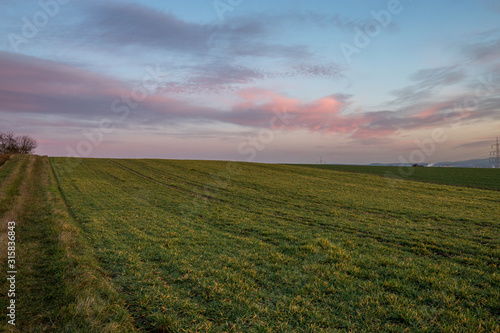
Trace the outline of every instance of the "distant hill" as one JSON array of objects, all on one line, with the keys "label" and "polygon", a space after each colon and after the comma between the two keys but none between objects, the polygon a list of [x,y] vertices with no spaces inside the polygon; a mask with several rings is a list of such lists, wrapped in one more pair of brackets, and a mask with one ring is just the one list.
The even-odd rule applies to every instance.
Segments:
[{"label": "distant hill", "polygon": [[441,167],[443,166],[456,167],[477,168],[491,168],[494,166],[493,165],[488,157],[484,159],[475,159],[463,161],[447,162],[442,162],[434,164],[433,166]]},{"label": "distant hill", "polygon": [[[488,157],[484,159],[473,159],[464,161],[444,162],[440,162],[432,164],[426,163],[420,163],[425,166],[442,167],[452,167],[475,168],[492,168],[493,165]],[[398,163],[389,163],[385,164],[381,163],[373,163],[369,166],[407,166],[410,164]]]}]

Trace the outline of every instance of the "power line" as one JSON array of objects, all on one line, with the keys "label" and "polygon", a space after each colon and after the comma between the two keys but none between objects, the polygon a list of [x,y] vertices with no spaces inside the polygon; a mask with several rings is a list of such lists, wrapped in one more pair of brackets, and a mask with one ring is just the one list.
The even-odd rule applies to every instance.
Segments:
[{"label": "power line", "polygon": [[490,152],[490,156],[495,156],[490,158],[491,162],[495,165],[496,168],[500,168],[500,146],[499,139],[497,136],[497,140],[496,144],[492,144],[491,147],[492,150],[494,146],[495,148],[496,149]]}]

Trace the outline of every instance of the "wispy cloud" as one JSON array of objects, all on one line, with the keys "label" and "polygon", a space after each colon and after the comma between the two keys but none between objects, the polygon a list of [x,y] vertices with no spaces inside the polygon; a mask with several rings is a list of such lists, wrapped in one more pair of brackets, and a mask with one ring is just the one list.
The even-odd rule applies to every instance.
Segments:
[{"label": "wispy cloud", "polygon": [[331,80],[336,80],[343,76],[339,67],[335,64],[320,64],[300,63],[285,71],[276,71],[242,65],[222,63],[218,61],[209,64],[186,67],[187,74],[178,81],[165,81],[158,90],[161,93],[197,93],[204,92],[217,93],[230,91],[235,92],[242,88],[242,86],[255,84],[260,81],[279,78],[293,78],[297,77],[308,78],[321,78]]},{"label": "wispy cloud", "polygon": [[493,144],[495,142],[492,140],[481,140],[479,141],[471,142],[458,145],[454,147],[454,149],[473,148],[477,148],[486,149],[490,147],[489,145]]},{"label": "wispy cloud", "polygon": [[[104,57],[120,52],[122,56],[120,60],[140,58],[144,62],[152,54],[162,57],[165,69],[168,74],[158,92],[164,94],[186,94],[233,92],[268,79],[313,78],[328,80],[337,80],[343,76],[342,69],[334,62],[317,60],[308,46],[276,38],[275,29],[284,20],[264,14],[260,17],[245,16],[233,17],[223,21],[193,22],[181,18],[170,12],[159,11],[136,3],[106,2],[92,1],[88,3],[78,3],[80,14],[77,25],[58,31],[50,31],[53,35],[79,48]],[[340,25],[344,24],[349,25],[348,20],[338,18],[331,20],[323,17],[324,24]],[[312,13],[305,15],[289,14],[297,22],[313,20]]]},{"label": "wispy cloud", "polygon": [[458,44],[459,50],[461,54],[470,65],[483,66],[491,64],[495,65],[500,63],[500,28],[496,28],[492,29],[475,31],[466,35]]},{"label": "wispy cloud", "polygon": [[495,41],[480,42],[470,45],[464,46],[463,51],[466,56],[472,61],[476,62],[489,63],[493,62],[498,63],[500,58],[500,40],[493,40]]},{"label": "wispy cloud", "polygon": [[268,30],[265,24],[259,20],[245,19],[203,23],[189,22],[178,17],[171,12],[162,12],[134,3],[102,2],[93,2],[88,6],[84,5],[85,15],[81,23],[75,27],[73,35],[80,40],[112,50],[139,47],[157,52],[164,52],[197,58],[212,56],[223,53],[228,57],[235,56],[242,57],[246,56],[257,57],[282,57],[292,59],[298,59],[312,56],[306,45],[288,45],[277,43],[270,38]]},{"label": "wispy cloud", "polygon": [[[99,120],[105,117],[114,116],[112,108],[115,99],[130,98],[132,87],[118,80],[64,64],[11,53],[0,52],[0,112],[32,114],[42,114],[48,116],[58,116],[71,119],[90,120]],[[200,106],[193,107],[189,102],[182,102],[165,96],[152,94],[130,113],[127,120],[139,123],[154,121],[159,118],[164,119],[167,113],[171,119],[178,118],[195,118],[204,112],[205,108]]]},{"label": "wispy cloud", "polygon": [[410,80],[417,82],[416,85],[420,88],[435,87],[444,86],[456,83],[462,81],[465,77],[465,71],[457,65],[449,66],[419,70],[410,76]]},{"label": "wispy cloud", "polygon": [[434,96],[438,91],[442,87],[455,84],[463,81],[466,77],[466,73],[464,69],[457,65],[434,68],[422,69],[410,75],[409,79],[415,83],[400,89],[397,89],[390,92],[393,95],[397,98],[389,103],[392,105],[400,105],[418,103]]},{"label": "wispy cloud", "polygon": [[0,52],[0,110],[8,112],[44,113],[58,114],[95,115],[102,112],[102,103],[109,102],[109,96],[117,96],[126,89],[118,82],[71,66],[22,55]]}]

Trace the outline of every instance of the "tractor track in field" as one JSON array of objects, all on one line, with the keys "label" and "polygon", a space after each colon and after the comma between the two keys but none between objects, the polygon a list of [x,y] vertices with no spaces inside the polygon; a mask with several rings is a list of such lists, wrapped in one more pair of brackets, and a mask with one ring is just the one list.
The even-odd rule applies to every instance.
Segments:
[{"label": "tractor track in field", "polygon": [[174,173],[171,172],[173,171],[168,172],[164,169],[161,169],[155,166],[150,164],[146,164],[140,161],[134,161],[136,160],[130,162],[136,166],[143,168],[146,168],[155,173],[157,173],[168,176],[169,178],[178,180],[178,181],[183,183],[197,188],[201,190],[208,187],[215,187],[202,181],[194,181],[191,179],[184,177],[182,177]]},{"label": "tractor track in field", "polygon": [[[133,161],[133,164],[138,167],[146,167],[154,173],[158,173],[162,175],[165,175],[169,178],[177,180],[188,186],[192,186],[202,191],[212,190],[218,192],[226,191],[224,187],[219,187],[215,184],[217,181],[215,177],[216,175],[209,172],[196,170],[206,176],[215,176],[211,181],[200,181],[194,182],[188,178],[179,176],[174,173],[156,167],[151,165],[145,165],[139,162]],[[231,194],[231,198],[239,198],[242,200],[254,203],[258,202],[264,205],[273,202],[277,207],[285,204],[287,202],[271,199],[271,196],[265,197],[264,200],[262,196],[254,197],[250,197],[232,192]],[[238,183],[237,185],[241,187],[258,191],[262,191],[262,188],[256,188],[252,183]],[[234,201],[219,198],[215,198],[215,196],[211,196],[214,200],[218,200],[220,202],[225,203],[234,207]],[[250,207],[239,203],[239,207],[243,210],[247,210],[251,209]],[[132,171],[138,172],[136,171],[132,169]],[[150,178],[149,176],[145,176]]]},{"label": "tractor track in field", "polygon": [[221,201],[217,199],[210,196],[203,195],[198,193],[169,184],[163,182],[155,179],[151,177],[145,175],[141,173],[123,165],[113,160],[110,160],[110,162],[123,169],[133,174],[149,181],[166,187],[177,191],[186,194],[206,200],[213,201]]},{"label": "tractor track in field", "polygon": [[[109,161],[128,172],[152,182],[188,195],[213,202],[217,202],[231,206],[242,211],[248,211],[252,208],[241,203],[236,205],[233,202],[213,196],[209,196],[198,193],[173,185],[160,181],[150,176],[145,175],[114,160]],[[385,218],[391,217],[396,218],[401,218],[401,214],[394,212],[381,211],[373,208],[365,208],[364,212],[370,215]],[[204,191],[204,188],[197,184],[186,182],[184,178],[168,173],[163,170],[150,166],[151,171],[160,173],[184,182],[186,184]],[[287,221],[294,221],[294,216],[279,215],[275,213],[267,212],[254,212],[257,214],[281,219]],[[349,211],[358,211],[360,207],[353,207],[340,204],[335,206],[339,209]],[[283,205],[283,202],[266,198],[267,199],[262,201],[262,205],[271,201],[278,205]],[[309,221],[303,221],[305,225],[323,225],[317,221],[311,220]],[[248,200],[248,198],[242,195],[235,195],[241,199]],[[320,207],[324,207],[324,203],[319,202],[315,203]],[[140,167],[142,165],[136,164],[135,165]]]},{"label": "tractor track in field", "polygon": [[[20,161],[18,162],[14,161],[12,157],[10,157],[12,158],[5,162],[12,163],[17,163],[13,166],[13,170],[10,171],[7,177],[6,176],[0,184],[0,193],[1,193],[3,189],[9,185],[18,175],[22,166],[28,162],[24,161]],[[4,163],[6,168],[7,166],[8,165]]]},{"label": "tractor track in field", "polygon": [[[9,192],[16,192],[16,188],[25,181],[23,175],[25,175],[28,167],[30,167],[33,162],[31,158],[26,158],[16,162],[9,174],[0,185],[0,215],[4,214],[6,209],[9,209],[9,206],[13,204],[18,198],[18,192],[13,196],[9,198]],[[10,163],[14,163],[14,161],[10,160]]]},{"label": "tractor track in field", "polygon": [[[204,195],[185,189],[157,180],[154,178],[143,174],[135,170],[121,164],[113,160],[109,161],[126,171],[149,181],[177,191],[178,192],[212,202],[218,202],[222,204],[231,206],[233,208],[246,212],[251,210],[252,207],[241,204],[235,204],[235,203],[225,199],[218,198],[214,196],[208,196]],[[266,212],[261,212],[257,213],[260,214],[272,217],[278,217],[274,215]],[[190,183],[186,183],[201,190],[205,189],[198,185]],[[155,170],[165,174],[165,172],[156,168]],[[179,176],[175,178],[181,179]],[[242,195],[241,198],[245,198]]]}]

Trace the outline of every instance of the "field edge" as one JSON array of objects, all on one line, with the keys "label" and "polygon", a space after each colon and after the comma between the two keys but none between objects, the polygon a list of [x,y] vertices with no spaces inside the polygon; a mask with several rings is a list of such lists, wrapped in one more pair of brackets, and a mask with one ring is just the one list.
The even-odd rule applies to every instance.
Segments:
[{"label": "field edge", "polygon": [[[110,281],[99,266],[91,248],[69,212],[59,188],[50,160],[47,156],[29,155],[16,155],[22,168],[17,169],[15,178],[7,184],[11,189],[8,196],[0,199],[8,204],[7,211],[2,215],[1,238],[5,238],[7,221],[16,221],[16,265],[18,272],[16,282],[19,293],[16,292],[16,326],[7,325],[6,320],[2,321],[0,329],[9,332],[34,332],[49,331],[72,332],[132,332],[137,331],[131,317]],[[1,304],[7,303],[6,282],[2,280]]]},{"label": "field edge", "polygon": [[[385,178],[387,181],[388,186],[392,186],[395,181],[409,181],[429,184],[444,185],[494,191],[500,191],[500,181],[487,176],[487,173],[492,174],[499,171],[495,169],[485,168],[451,168],[437,167],[427,168],[409,167],[387,166],[355,165],[317,164],[281,164],[286,166],[302,167],[339,172],[343,172],[359,174],[363,174]],[[478,170],[482,175],[476,179],[471,178],[475,171],[477,175]],[[452,174],[444,177],[438,173],[444,171]]]}]

